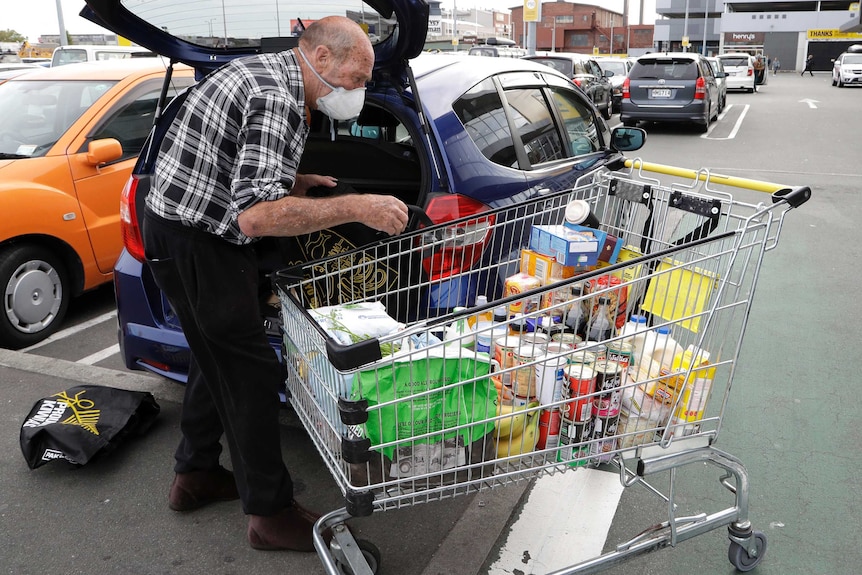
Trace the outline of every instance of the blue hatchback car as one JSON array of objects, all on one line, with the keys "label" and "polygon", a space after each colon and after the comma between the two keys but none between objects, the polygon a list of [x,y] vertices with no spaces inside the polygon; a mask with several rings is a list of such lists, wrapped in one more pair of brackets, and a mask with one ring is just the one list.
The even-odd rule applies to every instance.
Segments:
[{"label": "blue hatchback car", "polygon": [[[200,76],[234,58],[270,50],[281,50],[294,46],[305,22],[331,14],[348,15],[367,29],[376,53],[374,77],[367,87],[365,106],[356,119],[334,123],[316,111],[309,116],[310,133],[299,172],[334,175],[347,190],[397,195],[408,204],[420,207],[436,225],[573,187],[577,179],[601,168],[616,169],[625,161],[622,152],[641,148],[646,132],[636,128],[617,128],[612,134],[591,101],[567,77],[546,66],[521,59],[464,58],[424,53],[429,8],[424,0],[381,0],[360,6],[338,0],[317,7],[287,0],[224,0],[212,14],[200,12],[200,3],[193,0],[152,0],[142,3],[119,0],[88,0],[82,15],[153,51],[196,68]],[[161,139],[184,97],[181,93],[161,113],[123,194],[122,213],[125,249],[117,262],[114,275],[122,355],[128,368],[148,370],[178,381],[185,381],[189,362],[188,344],[164,295],[157,288],[144,261],[138,225]],[[460,224],[444,228],[452,239],[452,253],[425,264],[419,272],[435,279],[421,307],[433,315],[475,302],[477,282],[447,281],[448,276],[481,266],[486,269],[494,239],[488,229]],[[333,255],[376,239],[374,232],[357,224],[294,239],[289,243],[260,240],[260,255],[270,273],[298,262]],[[280,336],[270,277],[261,277],[262,321],[271,323],[273,348],[280,349]]]}]

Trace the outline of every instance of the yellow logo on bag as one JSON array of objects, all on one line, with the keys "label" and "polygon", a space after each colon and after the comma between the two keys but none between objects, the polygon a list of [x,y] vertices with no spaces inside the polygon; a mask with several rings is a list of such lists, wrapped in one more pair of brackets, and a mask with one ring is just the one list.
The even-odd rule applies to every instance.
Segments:
[{"label": "yellow logo on bag", "polygon": [[62,401],[72,410],[72,414],[60,423],[79,426],[95,435],[100,435],[97,427],[100,415],[100,409],[94,409],[95,405],[92,400],[80,398],[86,391],[81,391],[71,398],[65,391],[54,395],[53,397],[58,397]]}]

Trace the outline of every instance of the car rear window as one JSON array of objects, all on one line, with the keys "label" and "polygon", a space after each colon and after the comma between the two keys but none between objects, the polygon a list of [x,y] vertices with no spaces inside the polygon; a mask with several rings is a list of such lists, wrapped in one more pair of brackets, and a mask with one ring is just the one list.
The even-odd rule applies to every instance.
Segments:
[{"label": "car rear window", "polygon": [[628,75],[631,80],[648,79],[658,79],[695,80],[698,76],[698,69],[696,63],[690,59],[686,58],[643,58],[638,60]]},{"label": "car rear window", "polygon": [[548,58],[539,57],[537,58],[529,58],[530,60],[550,67],[568,77],[571,77],[573,73],[573,62],[569,59],[556,58],[546,57]]},{"label": "car rear window", "polygon": [[721,57],[721,61],[725,67],[747,67],[749,64],[749,59],[746,57]]}]

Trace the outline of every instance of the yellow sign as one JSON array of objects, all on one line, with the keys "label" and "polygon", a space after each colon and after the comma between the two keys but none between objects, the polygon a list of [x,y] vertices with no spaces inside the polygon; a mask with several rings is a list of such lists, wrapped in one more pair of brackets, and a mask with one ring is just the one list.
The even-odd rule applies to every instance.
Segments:
[{"label": "yellow sign", "polygon": [[860,3],[859,2],[855,2],[850,4],[849,9],[850,12],[858,12],[860,7]]},{"label": "yellow sign", "polygon": [[599,53],[599,48],[596,46],[594,46],[593,50],[593,54],[594,56],[598,56],[600,52]]},{"label": "yellow sign", "polygon": [[132,46],[131,41],[124,37],[120,36],[118,36],[118,45],[121,46]]},{"label": "yellow sign", "polygon": [[717,288],[718,278],[714,273],[671,259],[665,259],[660,262],[649,284],[641,309],[669,321],[678,321],[680,326],[696,333],[698,332],[701,319],[710,302],[713,291]]},{"label": "yellow sign", "polygon": [[689,47],[690,45],[690,38],[687,36],[683,36],[682,39],[681,45],[684,47]]},{"label": "yellow sign", "polygon": [[458,38],[454,38],[451,40],[451,44],[454,46],[458,46],[459,45],[459,41]]},{"label": "yellow sign", "polygon": [[540,4],[539,0],[524,0],[524,15],[523,22],[539,22],[541,18],[540,15]]},{"label": "yellow sign", "polygon": [[862,32],[842,32],[838,29],[809,29],[807,32],[807,38],[810,40],[857,40],[862,39]]}]

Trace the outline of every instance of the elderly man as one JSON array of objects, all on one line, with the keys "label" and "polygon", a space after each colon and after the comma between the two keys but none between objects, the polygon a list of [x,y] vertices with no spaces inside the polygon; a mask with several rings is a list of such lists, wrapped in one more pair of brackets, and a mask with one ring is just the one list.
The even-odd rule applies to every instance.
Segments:
[{"label": "elderly man", "polygon": [[[160,147],[144,220],[144,243],[149,266],[180,320],[192,354],[181,419],[182,438],[175,454],[175,478],[169,493],[169,506],[176,511],[190,511],[212,502],[239,498],[249,519],[248,540],[255,549],[313,551],[312,526],[317,516],[294,501],[292,479],[282,459],[278,420],[281,367],[265,333],[258,302],[258,265],[253,244],[258,237],[299,235],[349,222],[358,222],[393,235],[403,231],[408,221],[407,207],[397,198],[379,195],[356,195],[321,198],[306,197],[307,189],[321,185],[333,187],[337,182],[329,176],[296,173],[307,135],[306,107],[319,110],[335,120],[357,116],[364,102],[364,85],[371,77],[375,52],[361,26],[346,18],[332,16],[310,24],[293,50],[236,59],[208,76],[192,89]],[[233,473],[219,466],[222,434],[229,448]]]}]

